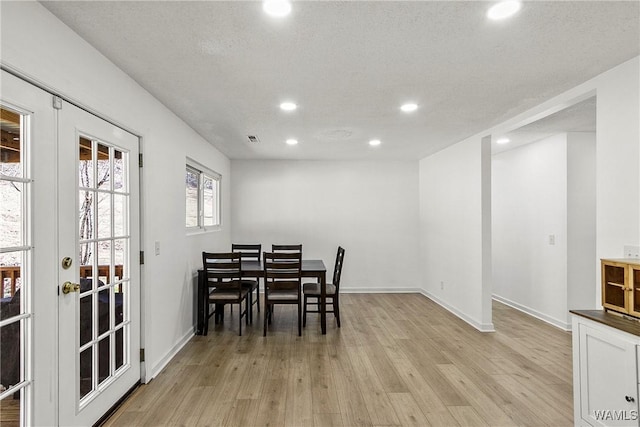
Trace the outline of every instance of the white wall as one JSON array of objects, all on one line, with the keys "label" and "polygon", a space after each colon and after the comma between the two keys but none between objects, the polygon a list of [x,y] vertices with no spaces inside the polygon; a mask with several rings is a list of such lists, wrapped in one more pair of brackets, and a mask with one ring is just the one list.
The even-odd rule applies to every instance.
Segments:
[{"label": "white wall", "polygon": [[[596,300],[596,290],[600,288],[598,283],[593,287],[593,268],[596,255],[596,156],[596,135],[592,133],[569,132],[567,136],[567,281],[567,310],[577,309],[590,309],[597,308],[600,304]],[[568,310],[565,314],[567,324],[572,325]]]},{"label": "white wall", "polygon": [[486,239],[490,239],[490,230],[486,230],[483,223],[488,208],[483,198],[490,190],[490,180],[485,176],[490,158],[485,146],[488,142],[478,138],[471,138],[423,159],[420,163],[419,177],[420,207],[420,256],[422,287],[426,294],[478,329],[485,331],[493,330],[490,316],[491,306],[490,294],[485,293],[482,284],[487,272],[486,258],[483,258],[483,246],[487,250]]},{"label": "white wall", "polygon": [[[493,295],[500,300],[564,328],[568,328],[567,314],[567,134],[559,134],[552,137],[495,155],[492,164]],[[551,245],[548,238],[553,235],[556,243]]]},{"label": "white wall", "polygon": [[[185,235],[184,181],[186,156],[195,159],[223,176],[223,218],[229,219],[230,161],[203,139],[134,81],[36,2],[2,2],[1,29],[2,64],[117,123],[141,137],[145,163],[142,173],[142,213],[143,237],[142,246],[146,254],[146,262],[142,269],[144,318],[143,333],[145,339],[147,379],[153,377],[178,347],[193,334],[195,289],[194,272],[200,265],[201,250],[228,248],[230,241],[230,229],[227,221],[220,232],[191,236]],[[159,256],[154,255],[154,241],[160,241],[161,251]]]},{"label": "white wall", "polygon": [[419,287],[418,252],[418,236],[414,229],[418,219],[418,162],[391,161],[387,162],[347,161],[264,161],[232,160],[232,241],[240,243],[261,243],[267,251],[273,243],[302,243],[305,257],[324,259],[328,269],[332,270],[338,244],[346,249],[341,285],[344,291],[389,291],[415,290]]}]

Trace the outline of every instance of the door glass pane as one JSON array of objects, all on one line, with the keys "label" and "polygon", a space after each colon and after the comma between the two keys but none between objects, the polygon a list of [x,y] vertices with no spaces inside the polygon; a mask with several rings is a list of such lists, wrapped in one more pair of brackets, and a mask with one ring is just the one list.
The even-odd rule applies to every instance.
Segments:
[{"label": "door glass pane", "polygon": [[100,291],[98,295],[98,335],[101,335],[108,331],[110,327],[110,314],[111,298],[109,289],[105,289]]},{"label": "door glass pane", "polygon": [[[93,335],[92,324],[93,302],[93,293],[87,295],[80,298],[80,322],[81,326],[79,335],[80,337],[80,345],[83,346],[93,339]],[[86,282],[90,279],[81,279],[81,287],[84,280]]]},{"label": "door glass pane", "polygon": [[[21,321],[16,321],[7,325],[3,326],[0,330],[2,344],[0,364],[0,383],[6,389],[17,385],[21,381],[20,368],[22,349],[20,337],[20,327]],[[10,316],[19,314],[20,308],[18,303],[18,307],[14,306],[3,310],[3,314]]]},{"label": "door glass pane", "polygon": [[116,270],[120,270],[123,278],[128,277],[128,272],[125,267],[126,267],[125,261],[127,258],[127,239],[119,239],[114,241],[114,261]]},{"label": "door glass pane", "polygon": [[93,349],[91,346],[81,352],[80,357],[79,378],[80,376],[80,396],[81,398],[85,396],[92,391],[93,387]]},{"label": "door glass pane", "polygon": [[21,115],[2,107],[0,115],[0,128],[2,143],[0,146],[0,174],[7,176],[16,177],[22,176],[21,150],[22,146],[21,135]]},{"label": "door glass pane", "polygon": [[79,236],[81,240],[88,240],[94,238],[94,206],[95,192],[88,190],[80,190],[78,199],[79,203]]},{"label": "door glass pane", "polygon": [[109,284],[112,282],[111,277],[111,241],[102,241],[98,243],[98,269],[99,273],[100,285]]},{"label": "door glass pane", "polygon": [[128,234],[127,227],[126,216],[127,208],[128,196],[119,194],[114,194],[113,199],[114,197],[113,223],[114,227],[113,236],[116,237],[122,237]]},{"label": "door glass pane", "polygon": [[98,183],[96,187],[102,189],[110,189],[111,181],[110,173],[109,151],[109,147],[102,144],[97,144],[97,173]]},{"label": "door glass pane", "polygon": [[0,245],[3,247],[14,247],[21,246],[22,238],[22,228],[23,210],[22,212],[24,186],[22,183],[5,180],[0,180],[0,193],[2,196],[2,200],[0,203],[0,230],[2,230],[2,239],[0,239]]},{"label": "door glass pane", "polygon": [[79,150],[79,186],[83,188],[94,188],[94,179],[93,172],[94,174],[92,151],[93,153],[92,145],[92,141],[86,138],[80,137]]},{"label": "door glass pane", "polygon": [[124,348],[123,343],[124,342],[123,337],[123,328],[116,330],[115,337],[115,368],[116,370],[122,366],[123,366],[123,352]]},{"label": "door glass pane", "polygon": [[[94,275],[93,272],[93,263],[94,243],[92,242],[80,244],[79,260],[80,270],[80,278],[92,279]],[[88,281],[89,288],[92,289],[92,283]]]},{"label": "door glass pane", "polygon": [[110,371],[111,352],[110,347],[110,336],[107,336],[100,341],[98,346],[99,356],[99,383],[101,383],[110,376]]},{"label": "door glass pane", "polygon": [[[13,252],[0,253],[0,274],[2,281],[2,287],[0,291],[0,298],[2,298],[2,305],[0,305],[0,312],[2,311],[3,307],[10,299],[14,297],[21,287],[22,259],[23,251],[11,251]],[[6,317],[2,316],[2,320]]]},{"label": "door glass pane", "polygon": [[97,208],[98,218],[97,222],[98,232],[97,234],[98,238],[102,238],[111,237],[111,193],[101,193],[97,193],[98,204]]},{"label": "door glass pane", "polygon": [[114,312],[115,320],[115,327],[119,326],[124,320],[124,311],[125,293],[127,290],[126,286],[122,283],[114,293],[114,301],[115,307],[114,305],[115,313]]},{"label": "door glass pane", "polygon": [[127,154],[116,149],[114,150],[113,169],[113,182],[114,190],[120,192],[126,191],[126,178],[124,164]]}]

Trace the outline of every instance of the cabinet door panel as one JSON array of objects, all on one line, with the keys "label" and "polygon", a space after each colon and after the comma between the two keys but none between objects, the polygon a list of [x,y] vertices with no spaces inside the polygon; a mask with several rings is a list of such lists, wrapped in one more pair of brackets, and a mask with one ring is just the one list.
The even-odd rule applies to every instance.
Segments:
[{"label": "cabinet door panel", "polygon": [[629,313],[634,316],[640,317],[640,266],[629,265],[628,282],[631,289],[629,292]]},{"label": "cabinet door panel", "polygon": [[580,340],[580,371],[581,417],[595,426],[623,426],[638,425],[638,385],[636,373],[636,346],[634,342],[627,340],[622,336],[613,334],[581,324],[579,328]]}]

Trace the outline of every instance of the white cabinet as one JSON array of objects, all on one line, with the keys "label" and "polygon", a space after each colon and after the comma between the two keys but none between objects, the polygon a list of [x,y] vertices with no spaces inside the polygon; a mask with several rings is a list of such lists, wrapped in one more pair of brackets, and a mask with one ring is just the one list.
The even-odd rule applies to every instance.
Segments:
[{"label": "white cabinet", "polygon": [[573,366],[574,388],[574,421],[576,426],[639,426],[638,411],[638,387],[639,383],[638,364],[640,337],[634,333],[640,331],[640,324],[603,311],[591,310],[587,311],[573,311]]}]

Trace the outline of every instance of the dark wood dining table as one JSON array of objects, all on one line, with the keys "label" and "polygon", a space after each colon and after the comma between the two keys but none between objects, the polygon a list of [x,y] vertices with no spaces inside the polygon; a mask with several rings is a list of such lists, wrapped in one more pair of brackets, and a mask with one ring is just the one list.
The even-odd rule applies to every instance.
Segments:
[{"label": "dark wood dining table", "polygon": [[[320,310],[320,317],[322,334],[326,334],[326,267],[323,260],[303,259],[302,264],[301,274],[303,278],[317,278],[321,286]],[[205,318],[208,290],[207,282],[204,269],[198,270],[197,299],[197,320],[196,335],[203,335],[205,323],[209,320]],[[264,270],[261,262],[253,260],[242,260],[242,276],[250,278],[259,278],[264,277]]]}]

